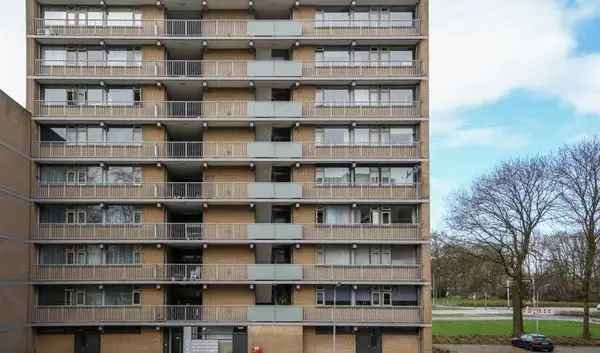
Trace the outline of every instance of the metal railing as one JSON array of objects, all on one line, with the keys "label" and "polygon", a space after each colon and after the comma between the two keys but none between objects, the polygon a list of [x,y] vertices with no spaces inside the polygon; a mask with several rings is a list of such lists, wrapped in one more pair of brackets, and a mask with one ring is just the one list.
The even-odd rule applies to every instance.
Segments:
[{"label": "metal railing", "polygon": [[31,280],[49,282],[129,282],[133,281],[144,282],[251,282],[270,281],[301,282],[305,281],[316,282],[346,281],[371,283],[412,282],[422,281],[421,266],[417,264],[397,265],[332,265],[310,264],[149,264],[135,264],[69,265],[39,264],[33,265],[30,272]]},{"label": "metal railing", "polygon": [[251,67],[255,64],[261,64],[261,61],[219,60],[163,60],[121,61],[102,61],[70,62],[62,60],[53,60],[41,59],[34,62],[34,75],[49,77],[108,77],[192,78],[258,78],[281,77],[299,78],[346,77],[358,78],[363,77],[379,77],[383,78],[396,77],[421,77],[421,63],[417,61],[375,61],[299,62],[289,61],[285,62],[267,61],[263,63],[271,63],[273,68],[281,64],[296,63],[301,66],[301,72],[284,67],[272,70],[261,67]]},{"label": "metal railing", "polygon": [[[134,323],[177,322],[191,322],[198,321],[214,323],[265,322],[281,322],[277,315],[258,317],[252,314],[260,307],[239,305],[219,306],[169,305],[147,305],[137,306],[35,306],[32,311],[31,320],[33,324],[92,324],[117,322],[121,323],[130,322]],[[330,323],[334,321],[338,323],[378,323],[401,324],[424,324],[424,308],[417,306],[390,306],[384,307],[338,306],[334,308],[330,306],[277,306],[272,309],[274,313],[279,310],[294,313],[284,321],[293,322]]]},{"label": "metal railing", "polygon": [[[420,143],[416,142],[411,144],[351,145],[327,145],[299,142],[262,142],[258,141],[246,142],[143,142],[127,144],[97,143],[41,142],[32,142],[32,156],[36,158],[55,159],[91,159],[95,158],[126,159],[147,159],[151,160],[170,159],[223,159],[227,160],[244,159],[277,159],[296,160],[309,159],[324,160],[347,159],[414,159],[421,158]],[[277,152],[283,149],[283,153]]]},{"label": "metal railing", "polygon": [[[351,103],[322,104],[313,102],[290,102],[232,101],[172,101],[166,102],[144,101],[127,104],[78,104],[74,102],[60,101],[34,101],[33,115],[39,117],[123,118],[132,119],[212,119],[253,118],[256,113],[252,112],[249,106],[256,103],[271,103],[277,112],[277,105],[298,104],[301,108],[298,118],[346,119],[359,118],[414,118],[419,117],[421,110],[420,101],[406,102],[384,102],[371,104]],[[277,114],[275,114],[266,118],[277,118]]]},{"label": "metal railing", "polygon": [[399,60],[397,61],[325,61],[303,62],[302,67],[302,76],[307,77],[338,77],[340,76],[347,77],[419,77],[422,71],[420,61],[412,60]]},{"label": "metal railing", "polygon": [[[183,223],[163,223],[123,224],[94,224],[40,223],[33,229],[32,240],[45,241],[157,241],[163,242],[172,241],[256,241],[249,234],[249,224]],[[326,241],[415,241],[424,240],[418,224],[398,224],[381,225],[371,224],[289,224],[301,227],[301,237],[295,240]],[[258,224],[262,226],[276,226],[276,224]],[[272,239],[277,239],[278,235],[274,235]]]},{"label": "metal railing", "polygon": [[250,28],[249,24],[260,23],[273,23],[275,28],[279,24],[287,24],[299,27],[300,34],[288,35],[278,33],[274,30],[269,37],[349,37],[387,36],[392,37],[417,36],[421,34],[419,19],[409,20],[336,20],[319,21],[307,20],[192,20],[166,19],[144,20],[62,20],[37,18],[33,20],[30,30],[31,35],[55,37],[66,36],[99,37],[111,36],[130,37],[205,38],[210,37],[229,38],[265,37],[264,33],[260,36],[256,35]]},{"label": "metal railing", "polygon": [[78,184],[60,183],[37,184],[34,194],[34,198],[40,200],[138,200],[217,200],[221,201],[232,200],[282,199],[297,200],[390,200],[398,201],[402,200],[417,201],[426,195],[420,195],[418,184],[360,185],[301,183],[204,182],[165,182],[149,183]]}]

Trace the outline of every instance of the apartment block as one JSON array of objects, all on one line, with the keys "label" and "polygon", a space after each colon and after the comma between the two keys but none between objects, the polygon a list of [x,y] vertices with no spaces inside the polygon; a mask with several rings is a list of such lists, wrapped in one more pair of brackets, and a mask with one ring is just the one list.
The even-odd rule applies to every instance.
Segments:
[{"label": "apartment block", "polygon": [[30,130],[30,207],[29,291],[30,352],[43,353],[343,353],[431,353],[431,327],[429,235],[428,0],[244,0],[28,0],[28,83],[27,108],[32,114]]}]

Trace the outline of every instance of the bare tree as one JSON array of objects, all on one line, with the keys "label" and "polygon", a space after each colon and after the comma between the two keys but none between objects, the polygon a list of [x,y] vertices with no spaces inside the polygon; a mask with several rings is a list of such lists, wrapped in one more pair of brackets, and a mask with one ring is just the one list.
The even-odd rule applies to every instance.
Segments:
[{"label": "bare tree", "polygon": [[600,218],[600,139],[596,137],[576,144],[564,147],[559,151],[554,164],[555,177],[560,189],[560,215],[565,222],[583,236],[585,240],[583,244],[584,248],[582,291],[584,302],[584,315],[582,336],[589,339],[591,337],[589,324],[590,316],[589,306],[591,293],[591,286],[600,235],[598,226]]},{"label": "bare tree", "polygon": [[490,172],[476,179],[469,188],[458,192],[451,197],[449,211],[447,219],[450,229],[460,235],[464,242],[478,249],[485,248],[489,250],[485,252],[490,260],[502,266],[507,277],[512,280],[513,335],[517,336],[523,333],[523,299],[526,294],[526,279],[524,266],[530,251],[531,240],[535,235],[536,228],[549,217],[557,198],[548,158],[539,157],[526,160],[521,159],[504,162]]}]

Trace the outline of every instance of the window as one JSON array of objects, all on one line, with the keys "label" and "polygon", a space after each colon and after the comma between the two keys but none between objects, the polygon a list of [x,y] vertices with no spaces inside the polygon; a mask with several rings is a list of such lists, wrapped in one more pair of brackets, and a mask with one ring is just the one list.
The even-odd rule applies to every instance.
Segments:
[{"label": "window", "polygon": [[111,105],[133,105],[137,102],[136,99],[136,95],[135,90],[131,89],[109,89],[107,97],[108,101],[107,102]]},{"label": "window", "polygon": [[[406,167],[393,167],[389,168],[390,172],[390,176],[389,183],[398,185],[399,184],[411,184],[415,182],[415,172],[414,168]],[[386,168],[382,168],[382,170],[384,169]]]},{"label": "window", "polygon": [[345,185],[409,185],[416,182],[416,173],[414,167],[356,167],[352,168],[348,167],[317,167],[315,170],[315,183],[320,184]]},{"label": "window", "polygon": [[73,224],[82,224],[86,223],[86,213],[85,209],[66,209],[66,223]]},{"label": "window", "polygon": [[317,105],[330,106],[412,106],[414,103],[414,88],[393,88],[379,87],[363,88],[359,87],[357,88],[342,89],[336,88],[325,88],[317,89],[315,99]]},{"label": "window", "polygon": [[367,264],[374,265],[387,265],[391,264],[391,248],[388,246],[370,246],[369,251],[369,263]]},{"label": "window", "polygon": [[387,8],[389,7],[356,7],[350,8],[318,9],[315,14],[315,27],[363,27],[372,28],[381,27],[385,28],[390,27],[413,27],[414,12],[413,10],[397,7]]},{"label": "window", "polygon": [[346,89],[322,89],[317,91],[316,102],[322,105],[339,106],[348,105],[351,101],[350,94],[350,90]]},{"label": "window", "polygon": [[87,181],[87,170],[84,168],[79,168],[77,169],[68,169],[66,172],[66,183],[69,184],[85,184]]},{"label": "window", "polygon": [[106,130],[106,142],[112,144],[132,144],[142,142],[142,129],[137,127],[132,128],[130,127],[121,127],[123,128],[116,127],[112,127]]},{"label": "window", "polygon": [[107,13],[107,21],[110,26],[133,27],[137,27],[142,26],[142,14],[134,10],[128,9],[110,9]]},{"label": "window", "polygon": [[331,10],[329,9],[325,10],[319,9],[315,14],[315,25],[318,27],[346,27],[350,26],[350,19],[351,17],[349,12],[344,10]]},{"label": "window", "polygon": [[415,130],[412,128],[390,128],[385,130],[386,141],[384,142],[394,145],[410,145],[414,144],[415,140]]},{"label": "window", "polygon": [[93,106],[100,105],[113,105],[126,106],[139,104],[142,99],[142,92],[140,88],[104,88],[92,86],[88,87],[54,88],[46,87],[42,88],[41,94],[45,105],[59,105],[84,106],[89,105]]},{"label": "window", "polygon": [[316,291],[316,304],[319,305],[325,305],[326,303],[326,298],[325,300],[326,293],[325,289],[321,288],[317,288]]},{"label": "window", "polygon": [[106,214],[105,223],[112,224],[122,224],[141,223],[141,215],[142,213],[140,208],[132,206],[112,205],[106,207]]},{"label": "window", "polygon": [[412,48],[392,47],[356,47],[348,48],[328,47],[326,48],[318,48],[315,52],[315,61],[317,66],[351,66],[360,67],[383,66],[413,66],[414,52]]},{"label": "window", "polygon": [[317,248],[317,263],[327,265],[347,265],[351,264],[351,249],[347,247],[341,246],[322,246]]},{"label": "window", "polygon": [[316,144],[323,145],[346,145],[350,144],[350,133],[349,129],[345,128],[325,128],[321,129],[315,129],[315,136]]},{"label": "window", "polygon": [[132,304],[135,305],[140,305],[141,303],[141,294],[139,288],[134,288],[132,292]]},{"label": "window", "polygon": [[106,179],[107,183],[111,184],[132,183],[140,183],[142,180],[142,171],[140,167],[121,167],[111,166],[107,168]]},{"label": "window", "polygon": [[374,306],[391,306],[392,304],[392,289],[390,288],[375,288],[371,290],[371,305]]},{"label": "window", "polygon": [[342,185],[350,183],[350,168],[332,167],[326,167],[324,168],[316,168],[316,182],[322,184],[331,184]]},{"label": "window", "polygon": [[134,246],[120,245],[110,245],[106,247],[105,257],[106,259],[105,264],[136,264],[140,262],[140,253],[139,248]]},{"label": "window", "polygon": [[[75,264],[75,252],[73,248],[67,248],[63,251],[65,251],[65,264]],[[60,261],[59,264],[61,263]]]},{"label": "window", "polygon": [[43,65],[48,66],[62,66],[66,64],[67,60],[67,55],[64,49],[58,48],[43,48],[42,53]]}]

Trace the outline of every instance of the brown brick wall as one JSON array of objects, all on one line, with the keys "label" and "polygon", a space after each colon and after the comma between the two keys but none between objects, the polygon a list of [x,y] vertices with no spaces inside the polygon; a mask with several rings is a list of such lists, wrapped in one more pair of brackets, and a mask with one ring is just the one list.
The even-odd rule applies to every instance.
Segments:
[{"label": "brown brick wall", "polygon": [[315,100],[315,96],[316,88],[312,86],[301,86],[292,90],[292,100],[294,101],[309,102],[314,102]]},{"label": "brown brick wall", "polygon": [[255,305],[255,293],[247,286],[239,286],[233,285],[227,286],[209,285],[208,288],[203,290],[203,305],[209,306],[214,305]]},{"label": "brown brick wall", "polygon": [[164,292],[162,288],[150,287],[145,287],[141,289],[141,297],[142,305],[165,305],[164,296]]},{"label": "brown brick wall", "polygon": [[142,128],[143,140],[146,142],[162,142],[166,140],[166,135],[165,130],[163,127],[159,127],[155,125],[144,125]]},{"label": "brown brick wall", "polygon": [[247,245],[212,245],[212,244],[203,250],[203,263],[208,265],[209,264],[248,264],[255,263],[254,249],[252,249]]},{"label": "brown brick wall", "polygon": [[165,174],[166,176],[165,169],[162,167],[158,167],[155,165],[147,165],[143,167],[142,172],[144,182],[161,182],[165,181]]},{"label": "brown brick wall", "polygon": [[163,247],[158,248],[154,245],[148,245],[142,247],[142,263],[154,264],[159,263],[164,263],[164,256],[165,252]]},{"label": "brown brick wall", "polygon": [[142,219],[143,217],[143,223],[160,223],[165,221],[165,214],[163,209],[155,206],[145,206],[147,207],[143,207],[142,213],[143,211]]},{"label": "brown brick wall", "polygon": [[203,210],[203,219],[205,223],[223,223],[234,224],[255,223],[255,214],[254,209],[247,206],[211,206]]},{"label": "brown brick wall", "polygon": [[255,140],[255,133],[253,129],[240,127],[238,128],[233,128],[213,128],[205,129],[203,133],[203,141],[210,142],[246,142]]},{"label": "brown brick wall", "polygon": [[255,174],[254,170],[249,167],[224,167],[209,167],[204,170],[203,179],[206,182],[253,182],[255,179]]},{"label": "brown brick wall", "polygon": [[212,10],[203,14],[203,19],[253,19],[255,15],[245,10]]},{"label": "brown brick wall", "polygon": [[432,329],[429,327],[425,328],[421,329],[420,337],[420,341],[423,349],[422,348],[422,353],[431,353],[432,351]]},{"label": "brown brick wall", "polygon": [[[306,353],[332,353],[333,335],[331,334],[321,334],[317,335],[314,327],[304,327],[304,349]],[[336,336],[336,353],[355,353],[355,335],[351,334],[342,334],[338,333]],[[399,351],[395,353],[404,353],[404,351]]]},{"label": "brown brick wall", "polygon": [[304,224],[315,224],[315,214],[317,206],[308,205],[304,205],[300,207],[293,209],[292,216],[293,223]]},{"label": "brown brick wall", "polygon": [[145,46],[141,48],[142,54],[142,60],[149,61],[160,61],[165,59],[165,55],[166,53],[164,47],[160,46]]},{"label": "brown brick wall", "polygon": [[203,100],[208,101],[255,101],[255,93],[252,89],[248,88],[210,88],[205,91],[203,96]]},{"label": "brown brick wall", "polygon": [[[162,332],[152,328],[142,328],[141,333],[115,334],[117,333],[101,334],[101,343],[102,353],[163,353],[163,337]],[[59,353],[58,351],[54,353]]]},{"label": "brown brick wall", "polygon": [[206,49],[203,56],[203,60],[232,60],[236,61],[251,60],[255,60],[255,52],[245,49]]},{"label": "brown brick wall", "polygon": [[163,87],[159,87],[155,85],[146,85],[142,87],[143,99],[142,97],[143,101],[148,102],[161,102],[166,101],[166,91]]},{"label": "brown brick wall", "polygon": [[419,352],[419,338],[417,335],[405,334],[384,334],[382,337],[382,353],[393,353],[406,352],[415,353]]},{"label": "brown brick wall", "polygon": [[316,180],[314,180],[315,176],[315,169],[314,165],[303,165],[298,168],[294,168],[293,171],[293,181],[296,182],[303,183],[301,182],[312,183]]},{"label": "brown brick wall", "polygon": [[36,338],[35,353],[74,353],[74,334],[37,334],[35,340]]},{"label": "brown brick wall", "polygon": [[294,48],[292,54],[292,60],[304,62],[313,62],[315,59],[315,50],[316,48],[312,46],[304,46],[302,47]]},{"label": "brown brick wall", "polygon": [[299,126],[301,127],[294,128],[293,131],[293,141],[300,142],[311,142],[311,143],[315,141],[315,128],[310,126]]},{"label": "brown brick wall", "polygon": [[298,289],[294,288],[293,297],[293,305],[303,305],[310,306],[316,304],[315,291],[314,286],[302,286]]},{"label": "brown brick wall", "polygon": [[280,326],[261,325],[257,326],[248,326],[248,351],[250,352],[253,346],[257,345],[262,348],[263,353],[278,353],[282,352],[282,348],[285,347],[285,353],[303,353],[303,326]]},{"label": "brown brick wall", "polygon": [[31,134],[32,126],[29,113],[6,94],[0,90],[0,160],[4,168],[0,175],[0,185],[7,190],[11,190],[14,195],[4,191],[0,203],[0,212],[3,216],[0,221],[0,234],[9,238],[0,240],[0,256],[3,260],[0,270],[0,278],[5,280],[0,286],[0,307],[2,311],[0,318],[0,325],[6,325],[10,327],[8,331],[0,334],[0,350],[5,349],[14,353],[27,352],[31,346],[31,330],[28,324],[28,311],[31,288],[28,284],[29,261],[32,248],[29,243],[30,226],[32,210],[29,200],[31,191],[33,187],[34,175],[31,171],[34,165],[28,159],[31,142]]},{"label": "brown brick wall", "polygon": [[299,248],[293,248],[293,263],[298,264],[316,264],[315,251],[315,247],[312,245],[303,245]]},{"label": "brown brick wall", "polygon": [[293,19],[304,20],[314,20],[315,10],[316,12],[316,7],[310,6],[300,6],[298,7],[293,9],[292,16]]},{"label": "brown brick wall", "polygon": [[143,6],[141,7],[142,13],[142,18],[145,20],[164,19],[164,10],[162,7],[152,6]]}]

